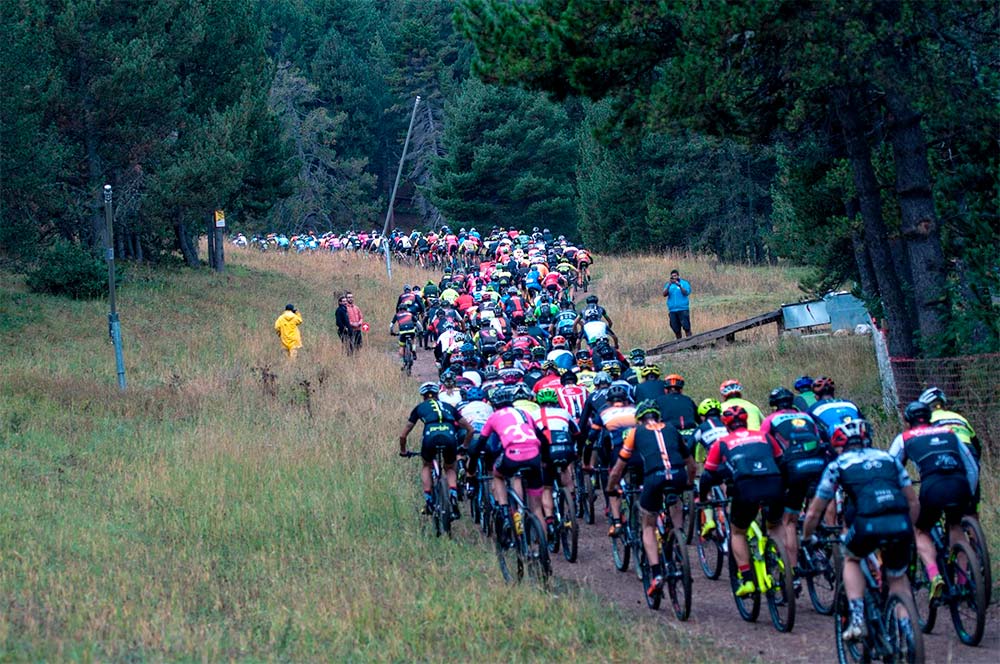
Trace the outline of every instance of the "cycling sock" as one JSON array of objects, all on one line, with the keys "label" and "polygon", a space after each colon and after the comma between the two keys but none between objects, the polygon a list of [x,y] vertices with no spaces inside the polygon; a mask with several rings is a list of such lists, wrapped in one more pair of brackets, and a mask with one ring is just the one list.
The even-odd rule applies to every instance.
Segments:
[{"label": "cycling sock", "polygon": [[425,500],[426,503],[431,504],[434,502],[433,495],[432,493],[428,492],[424,492],[424,496]]},{"label": "cycling sock", "polygon": [[745,579],[745,580],[749,578],[750,564],[744,565],[738,565],[738,570],[741,577]]},{"label": "cycling sock", "polygon": [[931,564],[926,567],[927,571],[928,579],[932,579],[939,575],[939,570],[936,564]]},{"label": "cycling sock", "polygon": [[849,600],[850,610],[852,618],[852,621],[856,621],[863,622],[864,618],[864,600],[861,598]]},{"label": "cycling sock", "polygon": [[545,520],[546,525],[552,525],[554,522],[554,517],[552,516],[547,516],[546,515]]},{"label": "cycling sock", "polygon": [[458,494],[457,487],[450,487],[449,490],[449,495],[451,499],[456,500],[457,500],[458,496]]}]

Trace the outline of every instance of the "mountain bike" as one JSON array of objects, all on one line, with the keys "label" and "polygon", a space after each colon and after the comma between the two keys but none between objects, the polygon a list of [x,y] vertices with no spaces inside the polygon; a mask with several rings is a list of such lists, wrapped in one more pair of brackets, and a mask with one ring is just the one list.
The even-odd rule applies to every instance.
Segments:
[{"label": "mountain bike", "polygon": [[595,493],[592,474],[583,470],[581,461],[575,464],[574,473],[576,500],[576,515],[580,520],[592,525],[595,521],[594,507]]},{"label": "mountain bike", "polygon": [[863,559],[860,564],[865,579],[864,612],[867,634],[859,641],[847,641],[843,639],[843,632],[851,622],[850,608],[842,582],[838,581],[833,609],[836,650],[840,664],[849,664],[874,661],[920,663],[924,662],[924,649],[916,606],[910,593],[897,594],[888,592],[887,585],[880,582],[883,577],[877,555],[871,554]]},{"label": "mountain bike", "polygon": [[[453,518],[449,489],[446,477],[443,472],[444,464],[443,454],[445,446],[436,446],[435,458],[432,464],[432,502],[429,516],[433,524],[435,536],[439,537],[444,534],[451,538],[451,525]],[[405,456],[408,458],[421,456],[419,452],[408,451]]]},{"label": "mountain bike", "polygon": [[961,525],[979,561],[983,585],[985,589],[985,606],[989,606],[992,600],[992,580],[991,561],[987,541],[979,520],[977,516],[970,515],[963,517]]},{"label": "mountain bike", "polygon": [[842,569],[842,561],[840,549],[840,527],[820,524],[816,531],[817,539],[814,545],[806,546],[801,539],[802,517],[798,522],[798,535],[800,539],[798,568],[794,571],[798,577],[805,580],[810,600],[815,610],[822,615],[832,615],[837,589]]},{"label": "mountain bike", "polygon": [[509,523],[500,516],[499,509],[496,513],[495,549],[502,576],[506,582],[521,581],[526,573],[531,581],[545,585],[552,572],[551,564],[543,524],[527,507],[513,487],[513,480],[522,478],[519,470],[505,484],[512,517]]},{"label": "mountain bike", "polygon": [[477,460],[473,471],[476,483],[469,501],[470,509],[470,518],[482,531],[486,537],[492,536],[494,523],[495,503],[490,486],[493,476],[484,459],[480,456]]},{"label": "mountain bike", "polygon": [[[612,556],[615,567],[618,571],[624,572],[628,570],[633,550],[638,556],[638,551],[642,548],[641,535],[641,523],[639,515],[638,495],[641,490],[641,484],[632,481],[639,470],[631,465],[626,472],[627,480],[624,476],[620,482],[621,501],[620,510],[622,525],[617,536],[609,538],[611,540]],[[609,527],[614,523],[609,509],[608,516]],[[637,569],[637,575],[641,580],[641,575]]]},{"label": "mountain bike", "polygon": [[576,562],[578,553],[579,528],[576,519],[576,507],[574,497],[562,484],[561,478],[562,468],[558,467],[553,467],[554,479],[552,489],[554,512],[554,536],[549,543],[549,550],[553,553],[558,553],[561,545],[564,557],[569,562]]},{"label": "mountain bike", "polygon": [[[686,621],[690,615],[692,592],[692,580],[689,560],[686,547],[682,539],[683,535],[675,529],[669,511],[670,504],[677,496],[664,496],[664,503],[657,516],[656,531],[656,538],[660,561],[663,566],[663,579],[676,616],[680,621]],[[648,592],[652,579],[651,568],[641,541],[640,533],[640,548],[637,554],[637,567],[640,571],[644,593],[649,609],[658,610],[662,599],[662,592],[650,596]]]},{"label": "mountain bike", "polygon": [[755,591],[744,597],[738,597],[735,592],[741,585],[737,564],[733,555],[730,541],[730,577],[733,596],[740,614],[743,619],[749,622],[755,621],[759,615],[761,591],[765,594],[772,623],[778,632],[790,632],[794,626],[795,616],[795,595],[791,568],[783,545],[780,540],[768,536],[758,522],[754,520],[746,534],[751,557],[751,569],[754,576]]},{"label": "mountain bike", "polygon": [[914,546],[909,571],[910,580],[922,631],[929,634],[935,625],[938,607],[945,606],[949,608],[955,632],[964,645],[975,646],[981,642],[984,632],[986,616],[986,591],[983,580],[980,563],[973,549],[968,543],[960,541],[947,545],[946,529],[941,521],[931,529],[930,535],[935,545],[938,569],[944,580],[944,587],[940,596],[934,600],[930,598],[930,581],[927,571]]},{"label": "mountain bike", "polygon": [[699,503],[700,508],[710,507],[714,512],[714,519],[717,527],[704,538],[701,534],[701,525],[705,519],[702,509],[698,509],[699,523],[697,549],[700,566],[706,578],[713,580],[718,579],[721,573],[723,565],[729,553],[730,531],[726,507],[730,501],[725,495],[721,487],[715,485],[711,490],[712,499]]}]

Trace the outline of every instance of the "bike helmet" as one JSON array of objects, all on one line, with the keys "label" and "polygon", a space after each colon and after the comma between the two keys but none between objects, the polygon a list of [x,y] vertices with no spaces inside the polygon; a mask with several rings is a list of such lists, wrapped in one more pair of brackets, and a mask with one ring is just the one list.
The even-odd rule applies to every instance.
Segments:
[{"label": "bike helmet", "polygon": [[531,354],[532,358],[545,358],[545,349],[540,346],[532,347]]},{"label": "bike helmet", "polygon": [[931,386],[924,390],[920,395],[918,399],[921,402],[931,407],[936,403],[940,402],[942,406],[947,405],[947,398],[945,393],[939,388],[935,386]]},{"label": "bike helmet", "polygon": [[617,360],[607,360],[602,363],[601,367],[603,371],[609,374],[613,377],[617,377],[621,374],[622,368],[621,363]]},{"label": "bike helmet", "polygon": [[830,443],[832,447],[839,448],[845,447],[849,445],[858,445],[867,446],[871,443],[870,426],[864,419],[859,419],[837,424],[832,430],[830,436]]},{"label": "bike helmet", "polygon": [[646,379],[653,378],[657,378],[662,375],[660,367],[654,364],[655,365],[647,365],[639,367],[637,371],[640,377]]},{"label": "bike helmet", "polygon": [[748,415],[747,411],[742,407],[738,405],[734,405],[727,408],[722,414],[721,418],[724,424],[730,431],[747,427]]},{"label": "bike helmet", "polygon": [[594,304],[598,303],[599,299],[598,296],[594,295],[588,295],[585,301],[586,301],[587,304]]},{"label": "bike helmet", "polygon": [[592,370],[594,365],[593,360],[589,357],[583,357],[581,358],[577,358],[576,363],[579,368],[582,369]]},{"label": "bike helmet", "polygon": [[532,401],[536,398],[534,393],[525,383],[521,382],[514,385],[514,396],[515,400],[527,400]]},{"label": "bike helmet", "polygon": [[812,389],[813,379],[807,375],[803,375],[796,379],[794,383],[794,389],[800,393]]},{"label": "bike helmet", "polygon": [[506,369],[501,377],[504,385],[511,386],[515,385],[523,379],[523,372],[518,369]]},{"label": "bike helmet", "polygon": [[453,382],[457,377],[456,373],[450,368],[444,370],[440,375],[441,381],[444,383]]},{"label": "bike helmet", "polygon": [[820,376],[814,380],[812,387],[814,393],[818,396],[823,396],[828,394],[832,396],[834,394],[835,386],[833,379],[824,376]]},{"label": "bike helmet", "polygon": [[706,398],[698,405],[697,412],[699,416],[704,417],[708,416],[713,410],[717,413],[721,413],[721,404],[717,399],[711,398]]},{"label": "bike helmet", "polygon": [[480,372],[484,380],[492,380],[498,378],[498,371],[496,367],[491,365],[483,368]]},{"label": "bike helmet", "polygon": [[410,309],[409,308],[408,304],[404,302],[400,302],[397,306],[397,311],[400,312],[407,311]]},{"label": "bike helmet", "polygon": [[544,371],[548,371],[556,368],[555,363],[551,360],[546,360],[542,362],[540,368]]},{"label": "bike helmet", "polygon": [[609,402],[614,401],[622,401],[624,402],[629,400],[628,390],[624,385],[616,384],[612,384],[608,389],[606,395]]},{"label": "bike helmet", "polygon": [[646,354],[644,350],[640,348],[634,348],[629,351],[629,358],[632,363],[637,364],[643,364],[646,356]]},{"label": "bike helmet", "polygon": [[661,412],[655,400],[651,399],[647,399],[640,402],[636,407],[635,418],[639,420],[648,415],[654,415],[658,421],[661,417]]},{"label": "bike helmet", "polygon": [[573,384],[577,384],[578,380],[576,373],[572,371],[563,371],[560,376],[560,381],[562,385]]},{"label": "bike helmet", "polygon": [[909,425],[914,426],[918,424],[926,424],[931,422],[931,410],[929,405],[920,401],[913,401],[907,405],[904,411],[904,418]]},{"label": "bike helmet", "polygon": [[725,398],[740,396],[743,390],[742,385],[736,379],[730,379],[723,382],[720,386],[720,394]]},{"label": "bike helmet", "polygon": [[552,388],[544,388],[535,393],[535,400],[540,405],[558,405],[558,394],[556,390]]},{"label": "bike helmet", "polygon": [[565,337],[561,335],[557,335],[552,338],[552,348],[565,348],[567,345],[567,341]]},{"label": "bike helmet", "polygon": [[485,399],[486,395],[484,391],[479,387],[472,386],[474,387],[465,388],[464,393],[465,399],[468,401],[481,401]]},{"label": "bike helmet", "polygon": [[683,377],[677,374],[669,374],[664,380],[664,381],[668,387],[680,389],[684,387],[685,383]]},{"label": "bike helmet", "polygon": [[440,389],[438,384],[434,382],[429,381],[422,383],[419,389],[420,396],[437,395]]},{"label": "bike helmet", "polygon": [[606,385],[610,386],[612,382],[612,378],[606,371],[601,371],[596,373],[593,379],[593,385],[595,386]]},{"label": "bike helmet", "polygon": [[787,389],[782,386],[779,386],[771,391],[769,395],[769,405],[776,408],[787,409],[791,408],[794,400],[794,395]]}]

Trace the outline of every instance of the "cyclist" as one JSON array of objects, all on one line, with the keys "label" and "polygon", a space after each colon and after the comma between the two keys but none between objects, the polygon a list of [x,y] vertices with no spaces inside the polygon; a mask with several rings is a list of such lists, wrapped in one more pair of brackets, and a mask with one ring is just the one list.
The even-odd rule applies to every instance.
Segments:
[{"label": "cyclist", "polygon": [[[981,444],[972,426],[965,417],[954,411],[946,410],[947,402],[947,397],[941,389],[932,386],[926,389],[919,397],[919,401],[928,405],[931,409],[931,422],[936,425],[947,427],[953,431],[962,443],[966,445],[972,452],[978,468],[980,468],[981,452]],[[981,484],[977,483],[970,508],[970,514],[976,515],[980,501]]]},{"label": "cyclist", "polygon": [[432,514],[434,501],[431,484],[432,468],[438,446],[443,448],[444,471],[448,484],[453,518],[459,518],[457,484],[455,465],[458,444],[457,437],[457,428],[465,429],[464,445],[468,445],[473,435],[473,426],[458,413],[454,407],[438,399],[439,388],[436,382],[425,382],[420,387],[419,392],[423,399],[411,412],[399,437],[400,455],[407,456],[407,439],[418,420],[424,422],[420,455],[423,461],[421,476],[425,502],[425,514]]},{"label": "cyclist", "polygon": [[486,446],[489,438],[493,433],[497,436],[501,453],[494,467],[493,495],[500,507],[500,514],[506,526],[511,528],[512,520],[505,483],[519,470],[522,474],[523,486],[519,488],[515,479],[515,488],[521,496],[526,496],[526,501],[540,521],[544,521],[544,513],[541,507],[543,488],[541,469],[541,439],[533,418],[528,414],[514,407],[515,389],[509,386],[503,386],[494,391],[493,402],[496,409],[487,421],[480,434],[480,446]]},{"label": "cyclist", "polygon": [[662,374],[659,366],[655,365],[641,366],[636,370],[641,380],[634,388],[635,397],[639,401],[658,398],[666,394],[666,384],[660,378]]},{"label": "cyclist", "polygon": [[817,400],[810,408],[808,412],[816,422],[824,441],[829,442],[829,434],[833,427],[841,423],[858,419],[864,419],[859,407],[851,401],[835,398],[835,384],[833,379],[821,375],[814,380],[813,387]]},{"label": "cyclist", "polygon": [[720,393],[723,399],[721,405],[723,412],[731,406],[740,406],[747,414],[747,428],[751,430],[758,430],[764,418],[761,410],[756,405],[749,401],[742,398],[743,388],[739,381],[734,379],[730,379],[723,382],[720,386]]},{"label": "cyclist", "polygon": [[461,388],[457,385],[457,373],[453,370],[449,368],[441,373],[441,385],[439,389],[439,399],[443,402],[457,408],[462,400]]},{"label": "cyclist", "polygon": [[[541,389],[535,396],[539,408],[538,416],[534,419],[542,435],[543,481],[545,487],[551,487],[555,480],[555,473],[559,472],[561,485],[575,497],[575,489],[573,464],[576,459],[576,440],[580,438],[580,431],[571,413],[559,405],[559,397],[556,389],[550,387]],[[554,534],[554,505],[552,493],[546,490],[542,496],[547,535],[551,539]]]},{"label": "cyclist", "polygon": [[660,413],[663,420],[674,425],[688,440],[697,424],[696,418],[697,414],[697,407],[694,401],[682,392],[685,382],[682,376],[675,374],[670,374],[663,381],[666,387],[666,393],[656,398]]},{"label": "cyclist", "polygon": [[695,463],[683,438],[675,427],[668,422],[662,422],[656,401],[644,400],[635,407],[634,416],[638,425],[626,433],[616,461],[609,474],[606,490],[609,494],[617,494],[620,479],[635,455],[640,460],[644,475],[639,503],[642,516],[642,540],[653,578],[647,593],[652,597],[663,591],[663,567],[659,557],[656,529],[656,519],[665,500],[670,503],[670,517],[674,527],[681,527],[681,502],[677,498],[686,489],[696,472]]},{"label": "cyclist", "polygon": [[560,385],[554,389],[557,393],[560,406],[569,411],[575,421],[579,423],[587,397],[588,392],[586,388],[578,384],[577,375],[572,371],[565,371],[560,378]]},{"label": "cyclist", "polygon": [[933,424],[931,420],[932,415],[929,405],[915,400],[904,409],[904,418],[910,428],[895,437],[888,452],[905,467],[908,460],[917,466],[922,484],[919,496],[920,511],[915,523],[917,551],[923,561],[931,583],[930,596],[935,599],[940,595],[944,582],[936,563],[936,549],[929,532],[943,515],[951,542],[968,541],[961,526],[961,519],[968,511],[974,489],[978,481],[978,469],[971,451],[950,428]]},{"label": "cyclist", "polygon": [[731,405],[722,412],[722,420],[729,433],[712,446],[706,459],[699,486],[700,498],[704,503],[711,487],[727,479],[731,484],[730,496],[731,550],[739,571],[740,583],[734,594],[738,597],[744,597],[756,591],[754,576],[750,573],[750,554],[746,533],[762,506],[767,525],[781,537],[781,524],[783,490],[779,462],[782,453],[777,444],[769,441],[759,431],[747,429],[748,413],[741,405]]},{"label": "cyclist", "polygon": [[[487,396],[483,389],[476,387],[470,387],[463,390],[464,398],[458,409],[458,414],[472,425],[474,434],[473,440],[477,441],[483,427],[494,410],[487,400]],[[472,495],[477,483],[474,472],[467,472],[467,481],[470,491],[469,495]],[[481,450],[473,450],[470,444],[469,454],[470,460],[469,469],[474,468],[476,459]]]},{"label": "cyclist", "polygon": [[784,527],[786,549],[789,555],[789,564],[794,568],[797,563],[798,549],[798,538],[796,532],[796,523],[806,501],[811,498],[828,461],[827,447],[821,441],[817,426],[810,416],[793,408],[794,395],[784,387],[777,387],[769,394],[769,405],[775,410],[765,418],[761,426],[761,433],[782,449],[784,484],[785,488],[784,509]]},{"label": "cyclist", "polygon": [[514,385],[514,399],[513,406],[529,414],[534,418],[538,417],[539,407],[535,400],[535,394],[523,381]]},{"label": "cyclist", "polygon": [[[645,351],[640,348],[633,348],[628,355],[628,367],[622,376],[634,389],[641,381],[641,370],[646,364],[646,360]],[[641,400],[637,398],[637,402]]]},{"label": "cyclist", "polygon": [[560,334],[552,338],[552,349],[547,355],[546,359],[552,361],[561,369],[568,370],[572,368],[575,362],[573,354],[568,348],[568,340]]},{"label": "cyclist", "polygon": [[808,412],[809,408],[817,401],[815,394],[812,389],[813,379],[807,375],[803,375],[796,379],[794,383],[794,388],[798,395],[794,397],[793,407],[802,412]]},{"label": "cyclist", "polygon": [[[884,451],[870,447],[870,431],[866,420],[854,420],[836,425],[831,433],[831,445],[838,455],[826,467],[807,512],[803,528],[803,539],[809,542],[838,486],[842,488],[845,496],[844,524],[846,530],[842,537],[844,557],[842,577],[851,613],[851,622],[841,635],[846,640],[858,640],[866,635],[864,600],[865,581],[860,566],[860,559],[879,549],[891,592],[910,594],[907,572],[913,534],[912,524],[917,518],[919,504],[910,479],[901,463]],[[916,627],[904,625],[904,629]]]},{"label": "cyclist", "polygon": [[418,319],[408,304],[404,302],[400,302],[397,306],[397,311],[389,327],[389,334],[395,336],[394,328],[398,329],[399,343],[399,357],[403,356],[406,339],[410,339],[414,359],[416,359],[416,348],[417,344],[414,342],[418,334],[422,333],[422,328]]},{"label": "cyclist", "polygon": [[[576,360],[576,364],[579,370],[577,374],[578,383],[589,390],[593,388],[596,374],[594,370],[593,360],[588,356],[578,356]],[[578,351],[582,353],[587,351]]]},{"label": "cyclist", "polygon": [[[715,398],[706,398],[698,406],[697,412],[699,423],[693,434],[694,448],[694,455],[697,463],[704,463],[708,453],[715,442],[728,434],[728,430],[721,419],[721,403]],[[701,532],[702,537],[706,537],[717,525],[714,518],[714,510],[711,506],[702,509],[703,521]]]},{"label": "cyclist", "polygon": [[[600,444],[599,448],[603,454],[609,467],[612,460],[618,456],[623,444],[625,432],[636,426],[635,407],[630,400],[627,386],[613,384],[607,388],[605,403],[592,420],[591,426],[599,435]],[[609,490],[605,493],[609,499],[610,515],[609,537],[617,537],[623,528],[620,511],[621,498],[618,492]]]}]

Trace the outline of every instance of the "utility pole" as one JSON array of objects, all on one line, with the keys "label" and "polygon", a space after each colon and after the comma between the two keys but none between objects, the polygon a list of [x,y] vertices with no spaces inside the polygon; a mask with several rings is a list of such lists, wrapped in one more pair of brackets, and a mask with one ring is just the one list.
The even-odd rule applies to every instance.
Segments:
[{"label": "utility pole", "polygon": [[390,282],[392,278],[390,252],[388,237],[390,222],[393,218],[393,207],[405,160],[418,106],[420,102],[420,96],[416,96],[414,105],[404,143],[403,149],[389,203],[382,235],[382,243],[384,249],[387,273],[387,277]]},{"label": "utility pole", "polygon": [[114,253],[113,219],[112,204],[112,188],[109,184],[103,187],[103,194],[105,210],[105,230],[106,260],[108,264],[108,279],[110,312],[108,316],[109,332],[114,348],[119,389],[123,391],[126,389],[126,382],[119,317],[116,308],[116,295]]}]

